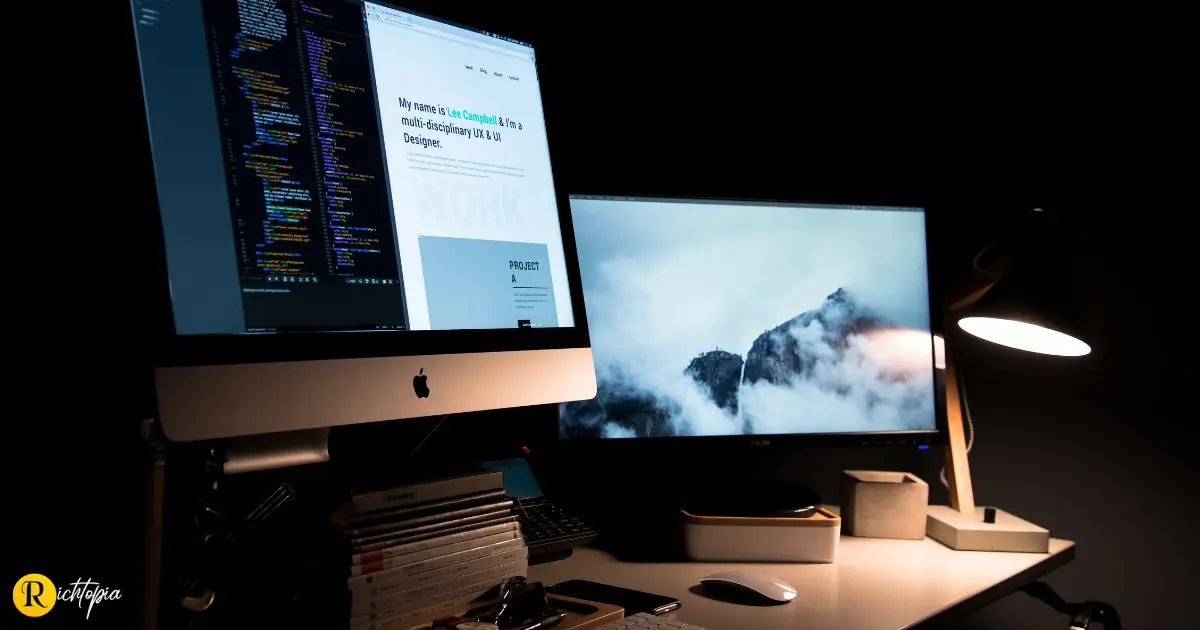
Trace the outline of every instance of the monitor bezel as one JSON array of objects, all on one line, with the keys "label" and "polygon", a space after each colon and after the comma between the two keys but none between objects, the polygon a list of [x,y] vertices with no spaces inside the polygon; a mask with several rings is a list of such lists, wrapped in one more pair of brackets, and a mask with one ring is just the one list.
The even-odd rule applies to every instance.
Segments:
[{"label": "monitor bezel", "polygon": [[[559,405],[556,426],[559,446],[570,450],[607,452],[613,449],[632,450],[686,450],[705,451],[716,448],[736,447],[786,450],[836,448],[863,446],[916,446],[925,448],[948,444],[945,396],[945,371],[936,367],[935,346],[931,342],[930,359],[934,374],[934,400],[935,428],[931,430],[782,434],[770,434],[617,438],[563,438],[559,423],[564,403]],[[722,197],[670,194],[616,194],[609,192],[589,193],[571,192],[567,199],[584,198],[614,200],[666,202],[675,201],[687,202],[773,204],[799,206],[861,206],[919,210],[924,218],[925,251],[931,334],[936,334],[940,314],[933,286],[933,269],[930,244],[931,238],[930,214],[928,203],[922,198],[911,196],[888,196],[883,198],[866,195],[801,200],[745,197]]]},{"label": "monitor bezel", "polygon": [[[393,357],[584,348],[590,346],[568,198],[563,177],[555,177],[554,159],[551,155],[551,177],[555,184],[555,194],[574,321],[571,327],[524,329],[422,330],[387,331],[250,333],[244,334],[177,334],[170,292],[170,282],[166,262],[166,245],[159,203],[137,45],[129,46],[136,82],[136,96],[144,118],[140,129],[145,181],[141,218],[156,237],[142,249],[150,270],[147,274],[151,313],[147,320],[152,343],[150,353],[154,366],[165,367],[334,360],[352,358]],[[494,36],[502,33],[477,16],[463,17],[447,9],[452,18],[424,11],[416,11],[392,2],[371,1],[452,26]],[[545,109],[544,69],[537,66],[537,46],[526,37],[512,38],[533,48],[535,69],[539,77],[539,96]],[[546,116],[547,150],[554,154],[554,133]]]}]

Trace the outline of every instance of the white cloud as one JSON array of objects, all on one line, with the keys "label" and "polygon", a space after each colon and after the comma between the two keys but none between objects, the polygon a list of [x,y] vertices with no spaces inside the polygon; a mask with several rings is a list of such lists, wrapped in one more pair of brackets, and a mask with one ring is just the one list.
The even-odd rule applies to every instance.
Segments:
[{"label": "white cloud", "polygon": [[[881,364],[872,357],[881,356],[877,341],[856,334],[843,353],[832,355],[825,351],[807,378],[797,378],[786,384],[774,384],[764,381],[742,386],[742,413],[751,419],[755,433],[797,433],[820,432],[897,430],[927,428],[933,417],[933,381],[928,358],[924,368],[898,375],[896,365],[914,365],[909,357]],[[927,345],[923,352],[929,356]]]},{"label": "white cloud", "polygon": [[632,429],[623,427],[614,423],[608,423],[604,425],[602,434],[604,438],[630,438],[637,437]]}]

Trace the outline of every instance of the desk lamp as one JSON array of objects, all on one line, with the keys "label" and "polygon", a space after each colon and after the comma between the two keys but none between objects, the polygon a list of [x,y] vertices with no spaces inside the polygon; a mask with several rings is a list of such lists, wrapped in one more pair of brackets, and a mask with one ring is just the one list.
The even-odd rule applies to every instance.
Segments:
[{"label": "desk lamp", "polygon": [[[1052,217],[1037,207],[1028,214],[1021,229],[997,238],[974,258],[972,275],[963,281],[947,308],[961,330],[988,341],[1024,351],[1064,357],[1083,356],[1091,349],[1080,337],[1080,328],[1070,304],[1063,243],[1055,241]],[[951,506],[929,506],[927,521],[927,534],[953,549],[970,550],[1047,552],[1049,540],[1048,531],[1002,510],[975,506],[963,422],[964,408],[960,394],[960,383],[951,355],[952,344],[948,338],[944,366],[947,415],[947,474]]]}]

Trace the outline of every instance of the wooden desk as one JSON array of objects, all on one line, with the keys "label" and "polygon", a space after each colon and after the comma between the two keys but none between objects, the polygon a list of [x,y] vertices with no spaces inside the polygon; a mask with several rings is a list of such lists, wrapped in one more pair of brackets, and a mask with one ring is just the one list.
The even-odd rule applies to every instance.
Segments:
[{"label": "wooden desk", "polygon": [[[584,579],[677,597],[684,604],[676,616],[680,620],[714,630],[770,630],[775,628],[866,630],[887,630],[941,627],[958,620],[1010,594],[1070,561],[1074,556],[1074,542],[1052,538],[1048,554],[954,551],[931,539],[912,541],[841,537],[838,562],[831,564],[654,563],[620,562],[608,553],[590,548],[578,548],[570,559],[530,567],[530,579],[549,584],[570,579]],[[704,576],[723,570],[757,571],[778,577],[796,587],[799,597],[788,605],[765,607],[746,606],[709,599],[689,591]]]}]

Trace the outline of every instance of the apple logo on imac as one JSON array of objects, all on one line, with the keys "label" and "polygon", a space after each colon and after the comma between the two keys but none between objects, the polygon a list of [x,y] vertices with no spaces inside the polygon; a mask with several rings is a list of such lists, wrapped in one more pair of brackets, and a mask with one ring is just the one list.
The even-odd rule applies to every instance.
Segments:
[{"label": "apple logo on imac", "polygon": [[423,368],[421,368],[418,375],[414,376],[413,381],[413,388],[418,398],[427,398],[430,394],[430,390],[427,383],[428,376],[423,374]]}]

